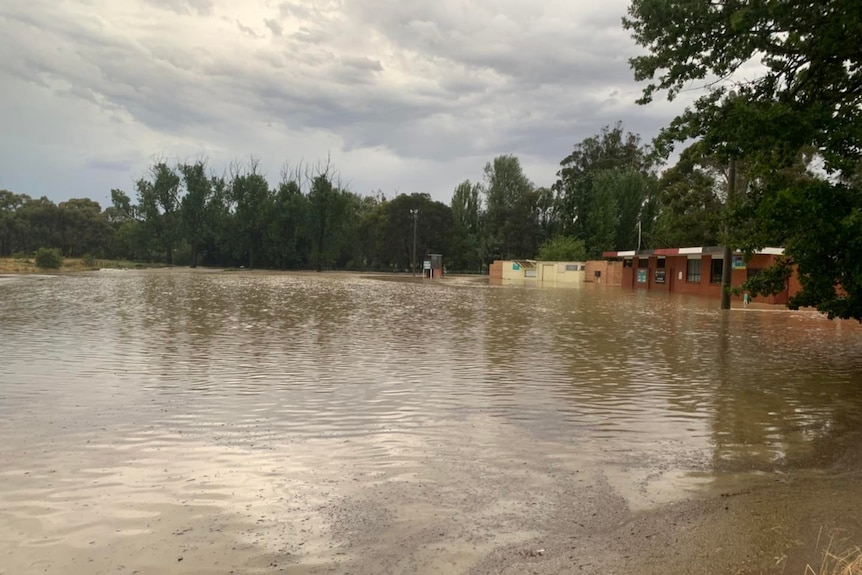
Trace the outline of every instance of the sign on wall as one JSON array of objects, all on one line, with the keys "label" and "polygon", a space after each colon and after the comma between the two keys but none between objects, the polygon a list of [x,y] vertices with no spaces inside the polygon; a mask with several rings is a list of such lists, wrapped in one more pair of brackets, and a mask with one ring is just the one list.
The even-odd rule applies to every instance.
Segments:
[{"label": "sign on wall", "polygon": [[648,279],[648,269],[643,268],[639,268],[637,271],[637,282],[640,283],[647,283]]},{"label": "sign on wall", "polygon": [[734,255],[732,261],[732,269],[747,269],[742,255]]}]

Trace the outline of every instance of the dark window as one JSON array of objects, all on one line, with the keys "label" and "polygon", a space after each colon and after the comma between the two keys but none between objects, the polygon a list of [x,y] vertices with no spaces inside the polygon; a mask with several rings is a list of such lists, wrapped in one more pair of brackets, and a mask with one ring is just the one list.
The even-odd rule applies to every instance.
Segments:
[{"label": "dark window", "polygon": [[657,261],[656,265],[656,269],[665,269],[666,267],[666,259],[664,258],[658,258]]},{"label": "dark window", "polygon": [[701,279],[701,259],[687,259],[687,282],[700,283]]},{"label": "dark window", "polygon": [[646,258],[639,258],[638,263],[638,268],[648,268],[649,260]]},{"label": "dark window", "polygon": [[631,259],[627,259],[623,260],[623,267],[633,267],[633,260]]},{"label": "dark window", "polygon": [[711,270],[710,283],[721,283],[722,279],[723,267],[723,259],[712,259],[711,264]]},{"label": "dark window", "polygon": [[756,277],[760,274],[762,270],[759,268],[748,268],[747,271],[747,279],[752,279]]}]

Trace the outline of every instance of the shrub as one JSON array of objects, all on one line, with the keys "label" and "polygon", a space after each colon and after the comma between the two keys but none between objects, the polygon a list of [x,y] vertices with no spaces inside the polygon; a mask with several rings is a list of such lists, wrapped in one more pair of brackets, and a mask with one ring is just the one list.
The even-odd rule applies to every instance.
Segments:
[{"label": "shrub", "polygon": [[58,269],[62,264],[63,259],[59,250],[55,248],[41,248],[36,252],[35,259],[35,263],[37,267],[47,269]]},{"label": "shrub", "polygon": [[81,258],[83,265],[87,267],[95,267],[97,263],[95,257],[90,254],[84,254]]},{"label": "shrub", "polygon": [[27,261],[31,256],[32,258],[32,254],[24,251],[17,251],[12,254],[12,257],[16,260],[23,261]]},{"label": "shrub", "polygon": [[539,250],[538,259],[548,261],[585,261],[587,254],[583,240],[578,240],[572,237],[558,236],[545,242]]}]

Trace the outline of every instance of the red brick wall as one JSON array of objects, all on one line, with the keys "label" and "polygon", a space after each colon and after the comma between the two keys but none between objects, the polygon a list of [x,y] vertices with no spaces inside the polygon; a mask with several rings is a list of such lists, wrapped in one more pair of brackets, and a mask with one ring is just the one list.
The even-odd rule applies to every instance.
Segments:
[{"label": "red brick wall", "polygon": [[[621,285],[622,279],[622,261],[617,261],[594,260],[586,262],[585,282],[592,282],[605,285]],[[597,283],[595,276],[595,271],[600,271],[601,275]]]},{"label": "red brick wall", "polygon": [[621,285],[625,287],[634,288],[634,280],[635,276],[633,267],[627,267],[623,266],[621,274]]},{"label": "red brick wall", "polygon": [[[721,297],[721,282],[711,283],[711,275],[712,255],[701,255],[701,276],[699,282],[689,282],[687,278],[687,256],[683,255],[665,257],[666,283],[660,284],[655,282],[655,274],[658,258],[654,256],[649,257],[648,282],[644,284],[636,282],[638,259],[633,258],[633,267],[623,269],[622,285],[628,287],[664,291],[717,298]],[[747,264],[747,268],[731,270],[731,287],[741,286],[747,279],[749,269],[757,268],[764,269],[774,264],[775,256],[764,254],[756,254]],[[788,289],[774,296],[756,298],[756,302],[775,304],[785,304],[789,296],[798,292],[800,288],[796,274],[788,281]],[[732,300],[742,301],[743,295],[732,295]]]},{"label": "red brick wall", "polygon": [[489,278],[492,280],[498,280],[502,281],[503,269],[503,260],[495,260],[489,267]]}]

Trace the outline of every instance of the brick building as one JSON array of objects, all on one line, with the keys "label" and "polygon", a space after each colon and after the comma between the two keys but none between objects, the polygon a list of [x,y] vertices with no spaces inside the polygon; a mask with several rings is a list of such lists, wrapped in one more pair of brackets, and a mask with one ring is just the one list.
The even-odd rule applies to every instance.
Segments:
[{"label": "brick building", "polygon": [[[725,264],[721,247],[692,247],[688,248],[667,248],[651,250],[606,252],[602,255],[607,261],[622,261],[621,286],[635,289],[645,289],[720,298],[722,269]],[[766,248],[755,253],[747,263],[740,252],[732,255],[731,287],[738,287],[761,270],[772,266],[783,252],[783,248]],[[801,290],[795,272],[786,284],[783,291],[772,296],[757,298],[760,302],[774,304],[786,304],[789,298]],[[742,300],[742,296],[732,296],[737,300]]]}]

